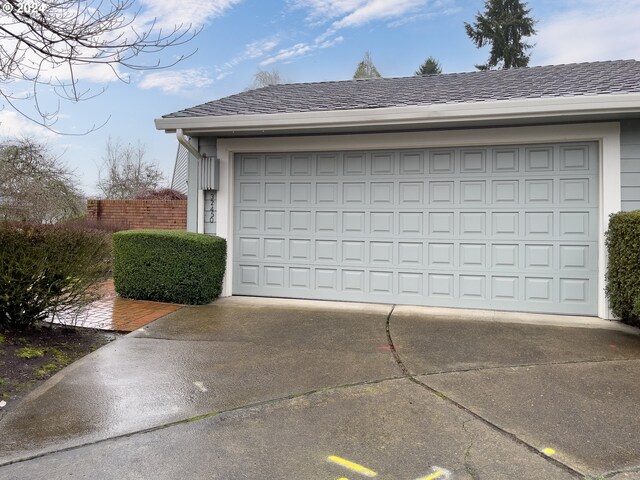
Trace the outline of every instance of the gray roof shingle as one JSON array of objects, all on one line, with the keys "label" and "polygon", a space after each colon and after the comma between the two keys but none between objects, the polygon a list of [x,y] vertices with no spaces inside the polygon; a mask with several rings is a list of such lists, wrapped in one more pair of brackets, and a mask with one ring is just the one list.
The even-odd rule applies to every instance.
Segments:
[{"label": "gray roof shingle", "polygon": [[264,114],[362,109],[455,103],[590,95],[640,93],[640,62],[632,60],[598,62],[534,67],[502,70],[406,77],[308,83],[281,84],[243,92],[166,115],[162,118]]}]

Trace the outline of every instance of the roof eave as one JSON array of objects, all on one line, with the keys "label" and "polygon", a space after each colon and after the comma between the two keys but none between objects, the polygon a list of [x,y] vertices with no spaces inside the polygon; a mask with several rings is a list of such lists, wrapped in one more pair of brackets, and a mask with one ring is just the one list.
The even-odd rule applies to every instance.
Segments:
[{"label": "roof eave", "polygon": [[322,131],[330,128],[335,131],[346,131],[364,128],[394,128],[420,125],[426,128],[434,128],[473,124],[481,125],[493,122],[527,119],[539,121],[569,118],[595,118],[619,114],[640,113],[640,93],[626,94],[618,94],[536,98],[532,99],[472,102],[366,109],[246,115],[177,117],[160,118],[155,120],[156,129],[172,132],[179,128],[189,135],[204,134],[218,135],[233,134],[252,134]]}]

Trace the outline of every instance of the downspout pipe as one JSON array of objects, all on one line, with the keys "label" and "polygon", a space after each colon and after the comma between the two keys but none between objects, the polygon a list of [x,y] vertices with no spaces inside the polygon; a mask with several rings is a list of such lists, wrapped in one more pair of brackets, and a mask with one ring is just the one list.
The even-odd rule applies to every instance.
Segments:
[{"label": "downspout pipe", "polygon": [[183,129],[179,128],[176,131],[176,136],[179,143],[183,146],[195,157],[199,159],[203,158],[205,156],[199,152],[186,138],[184,134]]},{"label": "downspout pipe", "polygon": [[203,233],[199,231],[199,214],[203,201],[201,194],[198,188],[198,163],[204,157],[185,137],[182,129],[176,129],[176,136],[179,144],[186,148],[190,155],[188,159],[187,178],[187,185],[188,189],[187,196],[187,232]]}]

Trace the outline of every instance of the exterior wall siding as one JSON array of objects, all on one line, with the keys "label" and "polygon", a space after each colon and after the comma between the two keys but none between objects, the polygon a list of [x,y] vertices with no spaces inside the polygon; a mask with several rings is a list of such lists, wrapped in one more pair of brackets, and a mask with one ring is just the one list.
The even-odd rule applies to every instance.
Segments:
[{"label": "exterior wall siding", "polygon": [[188,192],[187,180],[188,172],[187,174],[188,159],[189,155],[187,149],[183,146],[179,144],[177,151],[171,185],[171,188],[180,192],[186,195]]},{"label": "exterior wall siding", "polygon": [[628,211],[640,209],[640,119],[622,120],[620,137],[621,149],[621,193],[622,203],[621,207],[623,211]]},{"label": "exterior wall siding", "polygon": [[186,230],[187,210],[187,200],[87,200],[87,215],[89,220],[118,229],[151,229]]}]

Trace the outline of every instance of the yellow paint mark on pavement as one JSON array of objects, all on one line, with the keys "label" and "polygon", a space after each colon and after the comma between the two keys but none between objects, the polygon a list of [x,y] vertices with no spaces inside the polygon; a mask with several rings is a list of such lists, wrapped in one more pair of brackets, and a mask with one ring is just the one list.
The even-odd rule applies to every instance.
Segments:
[{"label": "yellow paint mark on pavement", "polygon": [[543,453],[547,455],[553,455],[557,452],[554,449],[550,448],[546,448],[542,450],[542,454]]},{"label": "yellow paint mark on pavement", "polygon": [[430,475],[426,477],[422,477],[416,480],[434,480],[442,476],[445,473],[441,470],[437,470],[437,471]]},{"label": "yellow paint mark on pavement", "polygon": [[419,478],[415,480],[437,480],[435,479],[443,480],[447,480],[453,477],[450,471],[444,468],[436,466],[432,466],[430,469],[432,473],[426,476]]},{"label": "yellow paint mark on pavement", "polygon": [[373,477],[378,476],[376,472],[356,463],[350,461],[337,456],[330,456],[326,459],[329,461],[337,464],[355,472],[369,477]]}]

